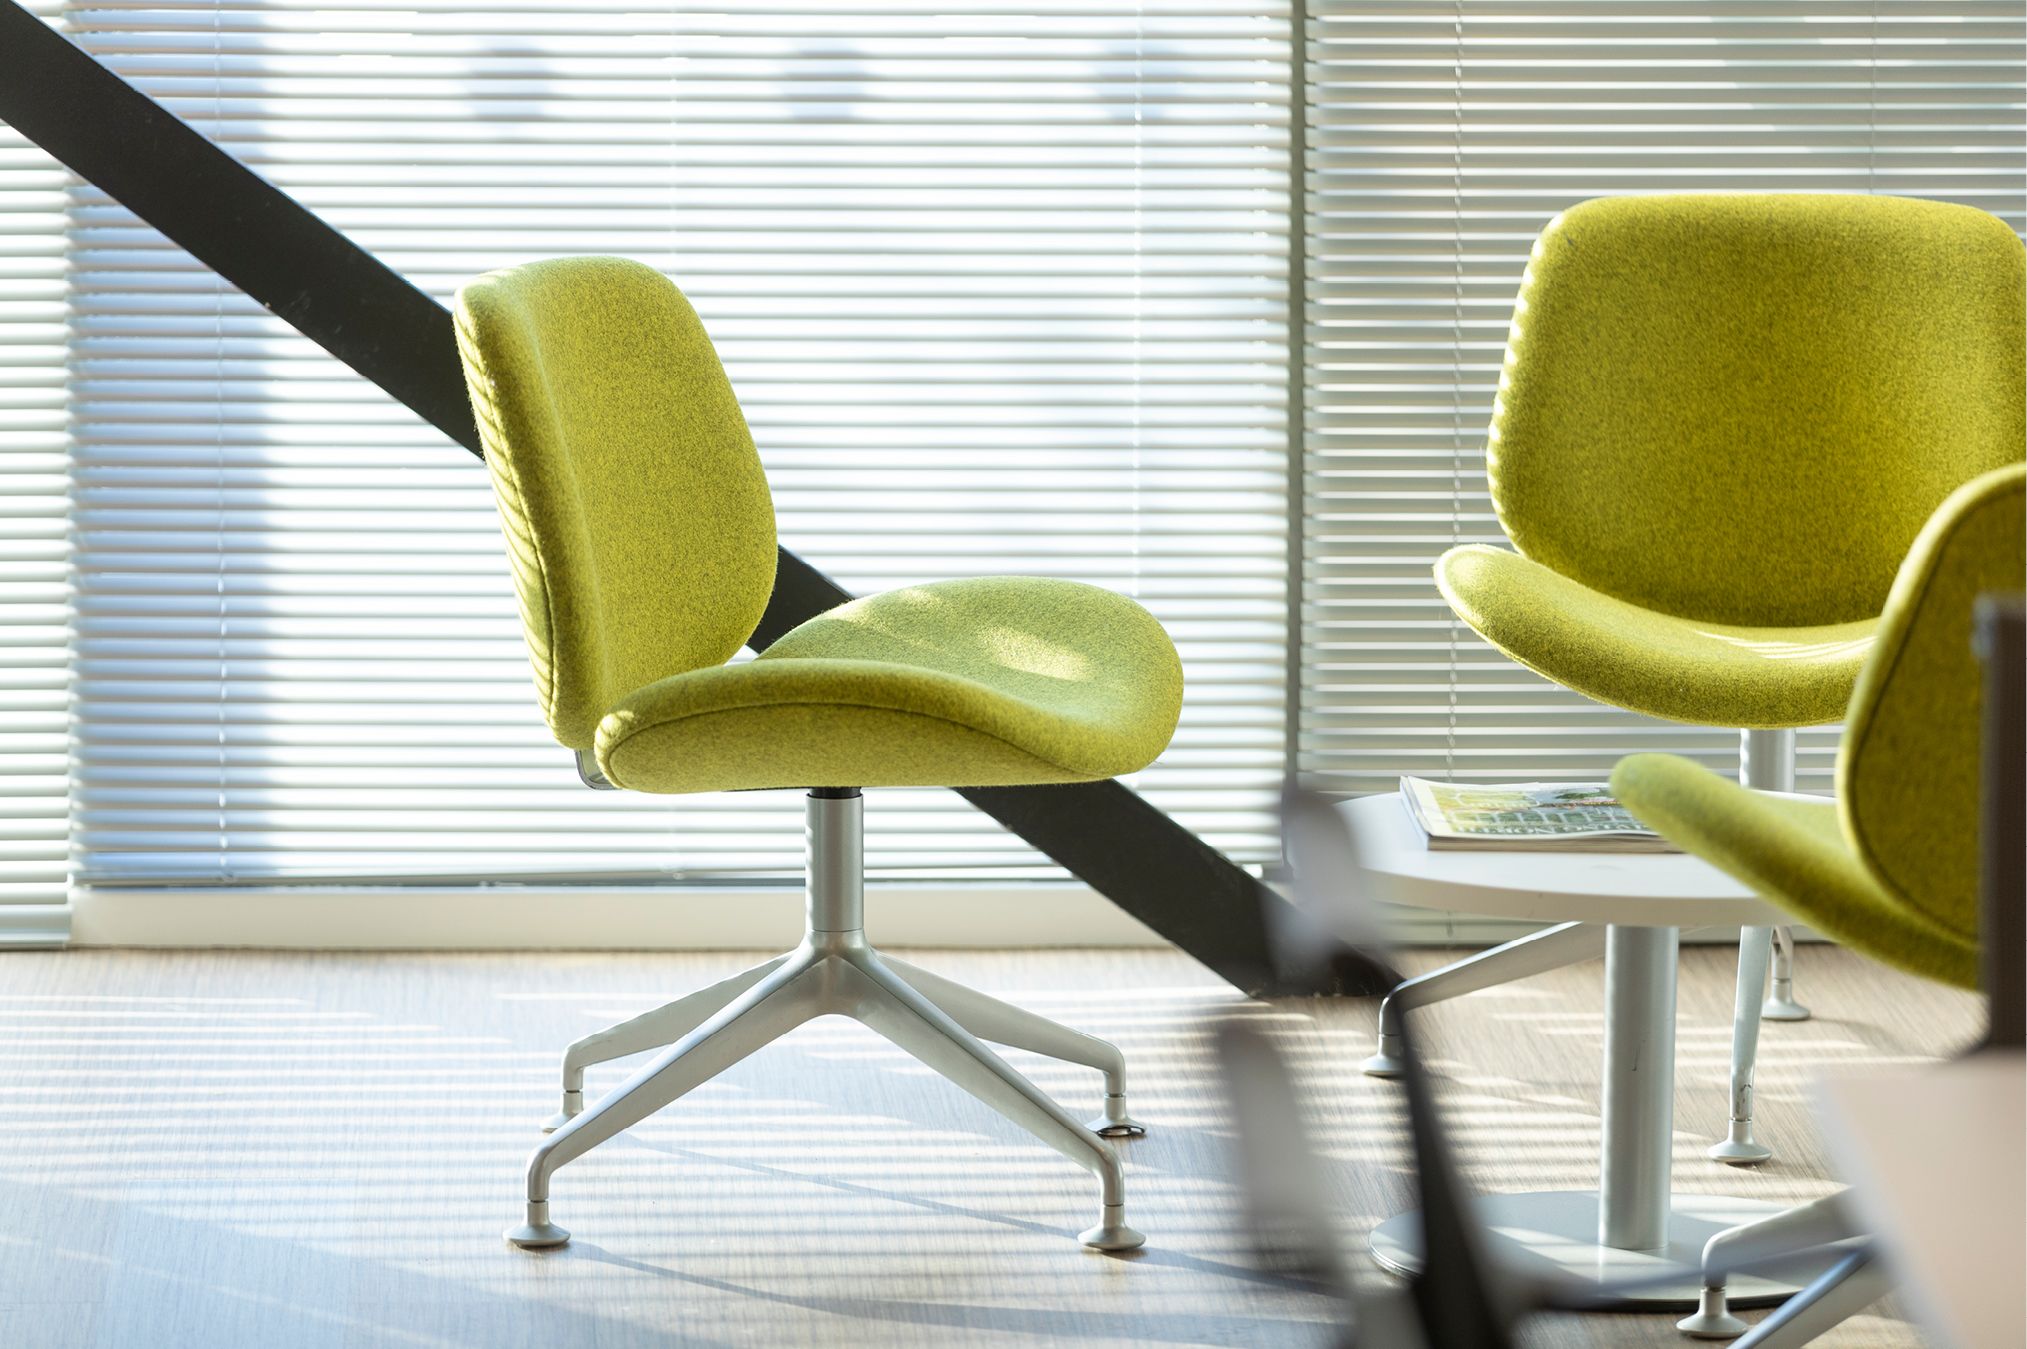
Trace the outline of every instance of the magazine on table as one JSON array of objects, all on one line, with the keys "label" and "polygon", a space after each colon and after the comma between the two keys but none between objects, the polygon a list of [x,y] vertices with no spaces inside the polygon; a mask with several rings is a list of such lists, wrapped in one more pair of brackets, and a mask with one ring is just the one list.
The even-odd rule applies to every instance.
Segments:
[{"label": "magazine on table", "polygon": [[1402,777],[1399,796],[1411,817],[1424,833],[1431,849],[1451,850],[1655,853],[1680,851],[1631,815],[1603,783],[1468,784]]}]

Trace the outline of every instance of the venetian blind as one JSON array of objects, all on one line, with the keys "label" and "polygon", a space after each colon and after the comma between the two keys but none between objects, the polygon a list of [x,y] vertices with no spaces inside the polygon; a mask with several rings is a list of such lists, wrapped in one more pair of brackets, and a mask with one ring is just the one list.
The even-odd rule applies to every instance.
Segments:
[{"label": "venetian blind", "polygon": [[[456,0],[75,4],[67,23],[85,47],[429,292],[445,297],[476,272],[545,255],[616,252],[649,261],[684,285],[719,343],[774,484],[783,541],[858,593],[946,576],[1018,572],[1085,579],[1139,597],[1177,637],[1190,685],[1175,746],[1133,785],[1241,860],[1269,854],[1286,684],[1289,19],[1285,8],[1211,0],[1032,0],[1020,5],[782,0],[744,6],[466,5]],[[801,804],[788,792],[659,800],[585,791],[538,717],[481,466],[87,186],[75,188],[71,211],[81,832],[89,878],[104,883],[787,873],[800,866]],[[882,792],[869,816],[868,862],[877,875],[1037,875],[1042,859],[948,792]]]},{"label": "venetian blind", "polygon": [[[68,930],[69,796],[66,763],[69,644],[66,426],[65,171],[24,138],[0,122],[0,945],[60,942]],[[55,22],[59,5],[31,2],[29,9]]]},{"label": "venetian blind", "polygon": [[[1307,34],[1305,490],[1300,765],[1319,782],[1346,793],[1385,789],[1403,772],[1492,780],[1601,778],[1624,752],[1669,749],[1735,771],[1737,733],[1637,718],[1568,693],[1505,660],[1454,619],[1430,580],[1433,559],[1456,542],[1503,542],[1484,484],[1484,442],[1513,299],[1533,237],[1555,213],[1590,196],[1694,190],[1878,192],[1965,202],[2027,225],[2022,6],[2009,0],[1753,0],[1749,3],[1610,0],[1313,0]],[[1820,727],[1801,735],[1798,786],[1828,791],[1837,731]]]}]

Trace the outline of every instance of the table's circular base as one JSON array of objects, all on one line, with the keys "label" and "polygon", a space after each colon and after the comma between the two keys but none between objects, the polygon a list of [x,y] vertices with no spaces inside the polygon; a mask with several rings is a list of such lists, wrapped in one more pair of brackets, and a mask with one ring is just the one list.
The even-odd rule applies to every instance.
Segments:
[{"label": "table's circular base", "polygon": [[[1561,1277],[1596,1286],[1643,1280],[1639,1291],[1601,1299],[1599,1309],[1646,1310],[1694,1310],[1701,1290],[1699,1265],[1704,1244],[1716,1232],[1778,1213],[1790,1206],[1755,1200],[1695,1195],[1674,1195],[1667,1251],[1657,1253],[1624,1251],[1598,1244],[1598,1195],[1594,1192],[1563,1191],[1483,1196],[1475,1209],[1485,1229],[1489,1257],[1524,1276]],[[1767,1306],[1787,1299],[1844,1252],[1734,1275],[1728,1282],[1729,1300],[1733,1307]],[[1418,1272],[1423,1262],[1420,1212],[1410,1211],[1383,1222],[1370,1236],[1371,1252],[1383,1267],[1405,1276]]]}]

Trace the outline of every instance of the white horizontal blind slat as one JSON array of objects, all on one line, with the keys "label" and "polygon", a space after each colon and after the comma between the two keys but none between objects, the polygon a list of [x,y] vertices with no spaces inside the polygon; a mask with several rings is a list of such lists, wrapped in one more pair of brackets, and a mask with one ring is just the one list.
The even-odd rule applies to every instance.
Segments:
[{"label": "white horizontal blind slat", "polygon": [[[1345,793],[1384,790],[1403,772],[1496,780],[1602,778],[1625,752],[1667,749],[1734,771],[1737,733],[1669,724],[1599,706],[1508,662],[1455,620],[1430,579],[1434,558],[1456,542],[1504,542],[1486,491],[1483,451],[1513,296],[1533,237],[1556,212],[1593,195],[1694,190],[1879,192],[1963,201],[2027,226],[2027,114],[2023,114],[2024,15],[2019,4],[1969,0],[1314,0],[1307,25],[1304,573],[1299,766],[1320,784]],[[1806,790],[1830,789],[1837,728],[1801,734],[1798,783]]]},{"label": "white horizontal blind slat", "polygon": [[[69,607],[66,427],[67,412],[64,212],[68,179],[64,169],[11,127],[0,122],[0,945],[60,943],[68,933],[69,799],[66,756],[69,674]],[[29,10],[60,27],[60,5],[52,0],[32,0]]]},{"label": "white horizontal blind slat", "polygon": [[[1191,693],[1175,746],[1133,785],[1242,861],[1269,856],[1285,712],[1288,11],[1205,0],[1149,5],[788,4],[724,11],[590,6],[167,1],[70,6],[69,25],[88,49],[423,288],[443,298],[476,272],[545,255],[602,252],[637,256],[678,279],[704,316],[738,388],[775,488],[783,541],[856,591],[1006,571],[1079,578],[1135,595],[1165,622],[1182,648]],[[484,473],[455,448],[92,189],[70,197],[78,558],[78,776],[88,876],[107,883],[348,878],[790,874],[800,865],[801,803],[786,792],[657,799],[586,792],[539,721]],[[867,814],[875,875],[1045,875],[1044,860],[949,792],[892,792]]]}]

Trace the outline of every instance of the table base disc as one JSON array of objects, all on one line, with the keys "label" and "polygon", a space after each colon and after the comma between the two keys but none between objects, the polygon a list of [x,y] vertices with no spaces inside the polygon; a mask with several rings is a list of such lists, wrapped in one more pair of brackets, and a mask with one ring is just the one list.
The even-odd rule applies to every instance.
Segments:
[{"label": "table base disc", "polygon": [[[1598,1193],[1570,1191],[1495,1195],[1479,1198],[1475,1210],[1488,1231],[1486,1246],[1492,1259],[1524,1276],[1563,1277],[1594,1285],[1641,1280],[1640,1290],[1601,1299],[1599,1309],[1640,1310],[1695,1310],[1701,1287],[1699,1266],[1704,1243],[1717,1232],[1784,1211],[1790,1205],[1718,1196],[1674,1195],[1667,1250],[1660,1252],[1625,1251],[1598,1244]],[[1729,1302],[1735,1307],[1767,1306],[1785,1300],[1845,1253],[1835,1250],[1732,1276],[1729,1282]],[[1369,1245],[1379,1265],[1401,1275],[1417,1274],[1423,1264],[1420,1212],[1412,1211],[1387,1220],[1373,1231]]]}]

